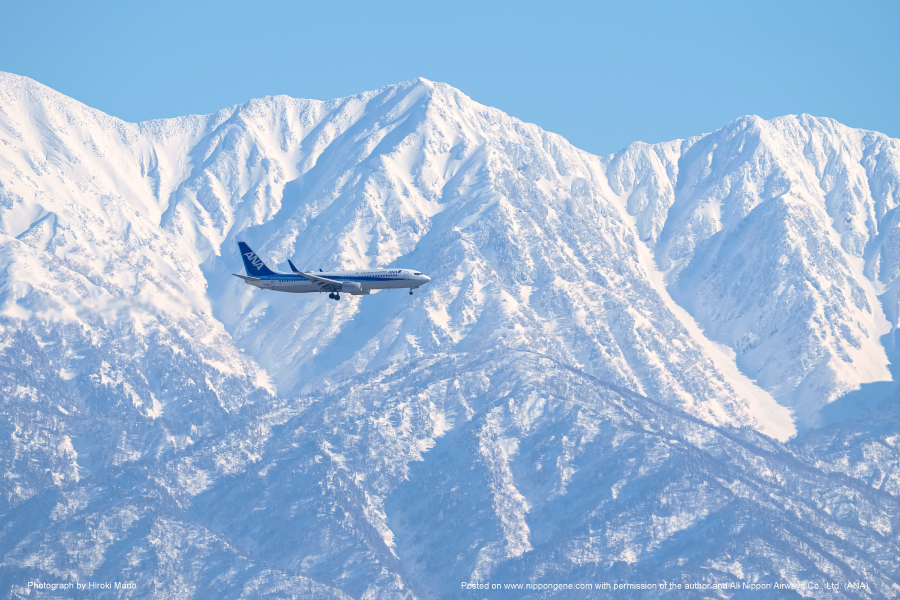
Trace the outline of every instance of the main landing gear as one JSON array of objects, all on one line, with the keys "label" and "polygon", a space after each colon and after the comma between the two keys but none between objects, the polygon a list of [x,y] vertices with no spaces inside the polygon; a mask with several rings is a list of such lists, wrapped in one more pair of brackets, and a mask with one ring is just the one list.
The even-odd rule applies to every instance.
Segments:
[{"label": "main landing gear", "polygon": [[337,293],[329,293],[329,298],[335,300],[340,300],[340,295]]}]

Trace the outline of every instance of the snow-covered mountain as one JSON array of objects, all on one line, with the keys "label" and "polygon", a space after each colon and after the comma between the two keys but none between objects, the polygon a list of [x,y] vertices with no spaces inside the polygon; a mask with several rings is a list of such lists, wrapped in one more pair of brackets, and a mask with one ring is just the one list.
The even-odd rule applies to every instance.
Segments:
[{"label": "snow-covered mountain", "polygon": [[[555,135],[470,100],[458,90],[421,79],[326,103],[275,96],[209,114],[130,125],[19,76],[0,73],[0,345],[4,410],[9,416],[0,440],[3,480],[0,576],[6,594],[25,594],[27,581],[134,581],[144,596],[457,597],[461,581],[649,581],[736,582],[867,581],[864,598],[898,594],[898,421],[889,366],[898,321],[900,141],[814,117],[743,118],[712,134],[654,146],[636,143],[612,157],[593,157]],[[415,267],[433,278],[413,296],[390,291],[340,300],[263,292],[229,275],[242,270],[235,240],[245,240],[273,267]]]},{"label": "snow-covered mountain", "polygon": [[613,192],[625,197],[639,233],[665,272],[671,295],[695,317],[708,337],[734,350],[739,367],[785,406],[792,408],[800,424],[819,424],[819,410],[834,399],[867,383],[891,379],[886,351],[896,354],[893,332],[897,326],[898,245],[897,208],[900,203],[900,142],[874,132],[851,129],[833,121],[803,115],[765,121],[757,117],[745,117],[710,135],[654,146],[635,144],[605,162]]}]

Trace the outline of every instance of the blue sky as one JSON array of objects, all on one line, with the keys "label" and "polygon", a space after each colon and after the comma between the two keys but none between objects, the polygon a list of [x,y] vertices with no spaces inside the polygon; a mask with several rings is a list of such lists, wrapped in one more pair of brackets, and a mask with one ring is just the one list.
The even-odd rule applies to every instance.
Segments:
[{"label": "blue sky", "polygon": [[452,84],[476,100],[560,134],[581,148],[600,154],[613,152],[636,140],[657,142],[711,131],[746,113],[768,117],[805,112],[900,137],[900,2],[768,2],[498,2],[274,2],[193,1],[169,2],[5,2],[0,51],[0,70],[26,75],[96,108],[130,121],[212,111],[256,97],[278,94],[321,99],[343,96],[420,76]]}]

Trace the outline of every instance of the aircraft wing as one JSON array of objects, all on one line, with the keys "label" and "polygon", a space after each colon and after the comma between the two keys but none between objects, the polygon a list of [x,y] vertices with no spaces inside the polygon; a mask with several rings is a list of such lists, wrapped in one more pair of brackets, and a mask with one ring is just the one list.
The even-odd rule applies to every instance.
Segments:
[{"label": "aircraft wing", "polygon": [[315,283],[321,289],[332,290],[336,289],[339,291],[342,285],[342,282],[298,271],[295,271],[295,273],[304,277]]},{"label": "aircraft wing", "polygon": [[288,260],[291,270],[296,274],[305,277],[316,284],[323,289],[331,289],[335,286],[338,290],[342,285],[342,283],[338,281],[318,276],[311,274],[305,273],[297,269],[295,265],[289,260]]}]

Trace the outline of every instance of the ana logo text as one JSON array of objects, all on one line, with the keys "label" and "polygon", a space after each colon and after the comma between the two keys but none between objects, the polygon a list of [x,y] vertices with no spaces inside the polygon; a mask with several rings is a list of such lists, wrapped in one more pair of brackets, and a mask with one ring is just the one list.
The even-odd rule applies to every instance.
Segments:
[{"label": "ana logo text", "polygon": [[258,269],[263,266],[263,262],[257,257],[255,253],[251,251],[245,254],[248,260],[252,263],[254,267]]}]

